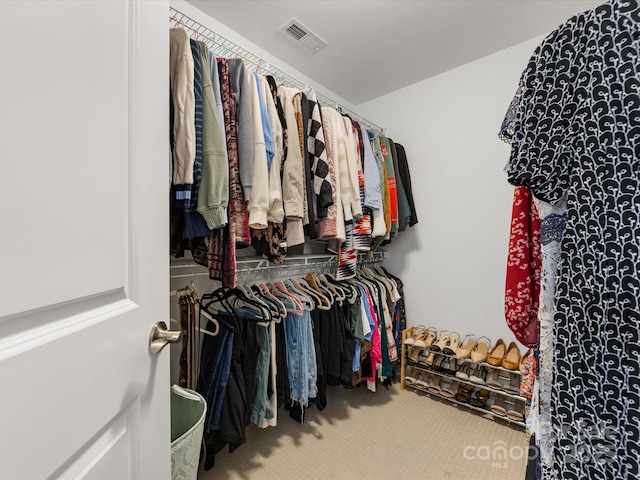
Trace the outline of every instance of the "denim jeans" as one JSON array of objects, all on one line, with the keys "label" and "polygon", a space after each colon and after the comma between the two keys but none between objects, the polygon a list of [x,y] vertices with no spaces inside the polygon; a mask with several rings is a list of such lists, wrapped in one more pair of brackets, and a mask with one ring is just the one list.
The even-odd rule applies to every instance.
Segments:
[{"label": "denim jeans", "polygon": [[315,350],[310,313],[307,309],[301,315],[289,313],[283,320],[287,350],[287,364],[292,402],[299,402],[302,406],[307,407],[309,398],[317,397],[317,370]]},{"label": "denim jeans", "polygon": [[[208,406],[205,422],[205,433],[220,429],[220,419],[229,377],[233,346],[234,332],[221,325],[217,336],[204,335],[202,346],[200,370],[198,385],[198,390],[205,399]],[[210,320],[207,325],[207,330],[214,332],[215,327]]]},{"label": "denim jeans", "polygon": [[251,414],[250,420],[262,429],[264,419],[271,419],[275,416],[269,400],[268,393],[269,371],[271,355],[271,340],[269,327],[263,326],[258,326],[257,331],[260,349],[255,375],[255,380],[256,392]]}]

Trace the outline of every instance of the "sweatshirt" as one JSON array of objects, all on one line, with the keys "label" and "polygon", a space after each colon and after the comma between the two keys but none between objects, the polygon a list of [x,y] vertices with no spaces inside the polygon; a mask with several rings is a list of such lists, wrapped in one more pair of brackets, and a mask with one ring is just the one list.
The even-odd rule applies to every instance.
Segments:
[{"label": "sweatshirt", "polygon": [[170,76],[171,98],[174,107],[173,112],[173,136],[174,142],[172,155],[173,159],[173,182],[176,186],[193,184],[193,167],[195,156],[195,106],[194,83],[194,63],[190,45],[190,38],[183,28],[171,28],[170,33]]}]

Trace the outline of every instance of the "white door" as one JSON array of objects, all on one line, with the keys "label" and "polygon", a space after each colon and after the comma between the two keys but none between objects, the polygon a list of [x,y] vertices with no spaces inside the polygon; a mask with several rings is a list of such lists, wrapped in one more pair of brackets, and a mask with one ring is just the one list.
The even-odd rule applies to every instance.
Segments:
[{"label": "white door", "polygon": [[170,477],[169,348],[157,355],[149,354],[148,339],[153,323],[168,319],[168,1],[83,0],[79,1],[1,1],[0,56],[0,375],[0,479],[89,478],[123,479],[132,478],[165,479]]}]

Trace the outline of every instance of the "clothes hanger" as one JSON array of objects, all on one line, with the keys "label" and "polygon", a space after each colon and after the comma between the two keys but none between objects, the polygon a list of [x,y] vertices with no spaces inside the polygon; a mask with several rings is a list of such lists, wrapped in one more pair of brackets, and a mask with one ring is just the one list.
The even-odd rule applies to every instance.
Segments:
[{"label": "clothes hanger", "polygon": [[294,302],[294,308],[287,308],[288,312],[293,313],[300,315],[304,312],[304,306],[301,299],[294,294],[288,291],[284,284],[281,282],[274,282],[272,291],[276,296],[280,295],[282,299],[284,297]]},{"label": "clothes hanger", "polygon": [[[238,288],[229,288],[221,287],[209,294],[203,295],[200,306],[213,315],[209,310],[210,306],[216,303],[220,303],[228,314],[232,316],[237,323],[240,319],[235,310],[234,304],[240,299],[245,305],[247,304],[257,308],[257,311],[260,318],[254,318],[257,320],[266,321],[270,321],[272,317],[268,308],[256,301],[252,299],[242,290]],[[234,299],[233,304],[228,301],[232,298]],[[208,302],[202,305],[202,300],[206,300]]]},{"label": "clothes hanger", "polygon": [[318,296],[321,302],[318,308],[325,310],[329,310],[333,303],[333,299],[330,293],[328,293],[323,289],[318,286],[318,288],[314,287],[309,281],[303,278],[298,281],[308,290]]},{"label": "clothes hanger", "polygon": [[239,320],[228,301],[228,298],[232,295],[222,287],[208,294],[204,294],[198,303],[199,305],[199,315],[215,321],[218,327],[222,326],[234,332],[236,331],[236,327],[221,318],[218,312],[213,312],[209,309],[215,304],[220,304],[223,310],[222,311],[231,317],[231,318],[237,325]]},{"label": "clothes hanger", "polygon": [[344,299],[353,304],[357,300],[358,296],[358,292],[355,286],[353,285],[352,280],[342,281],[338,281],[333,275],[327,274],[325,277],[330,283],[342,289],[344,293]]},{"label": "clothes hanger", "polygon": [[346,291],[341,288],[340,286],[329,281],[328,276],[323,274],[317,275],[319,286],[324,287],[327,292],[333,297],[334,301],[338,301],[341,306],[343,302],[346,299],[347,295]]},{"label": "clothes hanger", "polygon": [[287,309],[283,302],[274,295],[273,294],[266,284],[262,283],[262,284],[257,285],[261,292],[264,297],[270,299],[273,303],[278,309],[280,318],[284,318],[287,314]]},{"label": "clothes hanger", "polygon": [[298,285],[298,288],[300,288],[314,299],[316,308],[323,310],[330,310],[331,306],[329,300],[325,295],[311,287],[307,281],[303,279],[292,279],[292,281]]},{"label": "clothes hanger", "polygon": [[315,292],[309,292],[301,283],[298,279],[292,278],[288,280],[295,286],[295,291],[300,292],[305,295],[310,299],[313,304],[313,307],[316,308],[322,303],[320,299]]},{"label": "clothes hanger", "polygon": [[321,283],[321,279],[317,277],[311,273],[304,277],[309,284],[311,288],[313,288],[318,292],[322,294],[328,301],[330,307],[336,300],[331,290]]},{"label": "clothes hanger", "polygon": [[[261,300],[253,297],[253,292],[249,293],[250,288],[242,286],[243,287],[237,287],[236,298],[233,304],[233,308],[239,308],[252,313],[256,316],[248,319],[253,320],[257,320],[259,325],[267,326],[273,317],[270,308]],[[235,307],[238,301],[242,303],[241,307]],[[246,316],[240,315],[242,318],[247,319]]]},{"label": "clothes hanger", "polygon": [[278,305],[273,302],[271,298],[268,298],[264,296],[258,285],[253,285],[249,287],[249,288],[254,298],[260,301],[266,305],[269,309],[271,313],[272,318],[280,318],[280,310]]},{"label": "clothes hanger", "polygon": [[302,291],[297,288],[294,284],[291,279],[287,279],[282,282],[290,292],[291,290],[295,295],[299,297],[304,304],[311,310],[315,309],[315,303],[313,299],[309,295]]}]

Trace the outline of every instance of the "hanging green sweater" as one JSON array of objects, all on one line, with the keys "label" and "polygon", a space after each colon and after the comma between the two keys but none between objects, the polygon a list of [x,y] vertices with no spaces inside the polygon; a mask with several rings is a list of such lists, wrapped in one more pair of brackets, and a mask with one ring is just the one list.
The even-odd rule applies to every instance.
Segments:
[{"label": "hanging green sweater", "polygon": [[198,42],[202,69],[203,95],[202,157],[202,177],[198,193],[197,210],[205,220],[209,228],[213,230],[227,225],[227,210],[229,194],[229,168],[226,153],[226,140],[223,136],[220,122],[224,122],[218,116],[212,81],[208,47],[202,42]]}]

